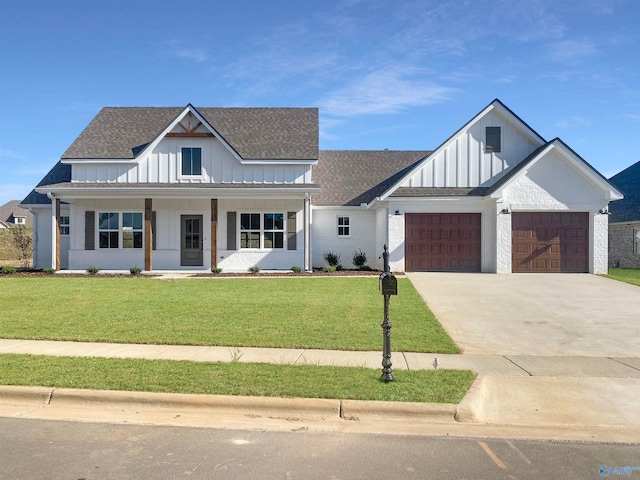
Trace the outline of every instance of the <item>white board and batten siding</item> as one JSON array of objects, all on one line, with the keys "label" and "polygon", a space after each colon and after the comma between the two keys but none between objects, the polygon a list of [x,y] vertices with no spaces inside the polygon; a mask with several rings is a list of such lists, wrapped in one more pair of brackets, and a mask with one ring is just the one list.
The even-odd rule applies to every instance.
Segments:
[{"label": "white board and batten siding", "polygon": [[[465,188],[492,185],[511,168],[526,157],[540,145],[540,141],[528,134],[518,125],[494,109],[453,137],[435,152],[424,165],[402,183],[400,187],[446,187]],[[501,152],[485,153],[485,135],[486,127],[501,127]]]},{"label": "white board and batten siding", "polygon": [[[92,163],[74,162],[71,181],[85,183],[225,183],[272,184],[296,184],[311,183],[311,169],[309,165],[270,164],[267,162],[259,164],[243,164],[220,142],[213,137],[209,138],[165,138],[150,152],[141,158],[115,163]],[[181,151],[183,147],[198,147],[202,149],[202,175],[198,177],[181,175]]]},{"label": "white board and batten siding", "polygon": [[[249,267],[257,266],[264,270],[271,269],[283,269],[282,265],[293,266],[304,266],[304,239],[303,200],[264,199],[260,200],[242,200],[220,199],[218,205],[218,266],[227,271],[246,271]],[[85,211],[144,212],[144,199],[113,199],[106,203],[101,199],[76,200],[71,213],[71,231],[69,251],[69,269],[83,270],[92,265],[110,269],[127,270],[134,266],[142,267],[144,263],[144,249],[101,249],[97,247],[93,250],[85,250]],[[180,222],[181,215],[201,215],[203,222],[203,265],[199,268],[208,269],[211,264],[211,199],[156,199],[153,203],[156,221],[156,247],[153,251],[153,269],[180,269],[181,227]],[[296,212],[295,250],[289,250],[286,244],[284,249],[239,249],[240,230],[238,224],[234,230],[238,236],[235,242],[237,250],[227,250],[227,212],[237,212],[236,218],[239,223],[240,213],[282,213],[286,216],[290,212]],[[47,252],[43,252],[43,265],[51,263],[51,254],[45,259]],[[192,270],[197,267],[183,267]]]}]

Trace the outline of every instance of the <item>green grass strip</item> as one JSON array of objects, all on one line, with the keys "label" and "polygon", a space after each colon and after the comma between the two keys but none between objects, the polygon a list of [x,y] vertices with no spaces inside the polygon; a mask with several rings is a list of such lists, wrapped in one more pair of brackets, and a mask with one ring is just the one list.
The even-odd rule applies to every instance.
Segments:
[{"label": "green grass strip", "polygon": [[615,269],[610,269],[606,277],[621,281],[635,285],[640,286],[640,269],[617,268]]},{"label": "green grass strip", "polygon": [[0,355],[0,384],[15,385],[108,390],[277,397],[296,397],[417,402],[459,403],[475,378],[474,372],[460,370],[417,371],[394,370],[395,382],[385,383],[380,380],[380,371],[355,367],[335,367],[304,365],[282,365],[239,363],[201,363],[181,361],[55,357],[13,354]]},{"label": "green grass strip", "polygon": [[[162,280],[140,277],[109,278],[99,277],[65,278],[60,275],[49,277],[0,277],[0,338],[63,340],[97,342],[271,347],[278,348],[310,348],[340,350],[379,350],[382,344],[383,297],[378,291],[378,277],[251,278]],[[457,347],[441,326],[408,279],[400,278],[398,284],[399,295],[391,297],[392,347],[395,351],[458,353]]]}]

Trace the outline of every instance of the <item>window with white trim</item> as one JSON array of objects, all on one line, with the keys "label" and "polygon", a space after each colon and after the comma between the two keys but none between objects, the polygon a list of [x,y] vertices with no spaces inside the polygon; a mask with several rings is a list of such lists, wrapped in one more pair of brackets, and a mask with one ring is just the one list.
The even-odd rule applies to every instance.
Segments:
[{"label": "window with white trim", "polygon": [[143,248],[143,215],[139,212],[126,212],[122,214],[122,244],[123,248]]},{"label": "window with white trim", "polygon": [[143,248],[143,214],[139,212],[99,212],[98,217],[98,240],[99,248],[104,249],[131,248],[139,249]]},{"label": "window with white trim", "polygon": [[337,216],[337,232],[339,237],[350,237],[350,216]]},{"label": "window with white trim", "polygon": [[182,176],[198,176],[202,175],[201,148],[197,147],[183,147],[181,150],[181,170]]},{"label": "window with white trim", "polygon": [[18,225],[24,225],[26,224],[26,220],[25,217],[14,217],[14,223]]},{"label": "window with white trim", "polygon": [[59,222],[59,226],[60,234],[63,235],[69,235],[70,231],[70,217],[68,216],[60,216]]},{"label": "window with white trim", "polygon": [[284,249],[285,230],[284,223],[284,213],[240,213],[240,249]]},{"label": "window with white trim", "polygon": [[264,248],[276,249],[280,249],[284,248],[284,214],[280,213],[268,213],[264,215]]},{"label": "window with white trim", "polygon": [[640,228],[636,228],[638,229],[634,229],[634,252],[636,255],[640,255]]}]

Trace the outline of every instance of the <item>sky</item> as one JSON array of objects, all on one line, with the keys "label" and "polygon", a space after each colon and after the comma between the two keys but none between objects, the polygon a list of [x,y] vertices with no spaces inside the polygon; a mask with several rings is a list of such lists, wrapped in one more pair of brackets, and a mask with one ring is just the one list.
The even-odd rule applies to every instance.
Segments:
[{"label": "sky", "polygon": [[187,0],[0,0],[0,206],[11,199],[23,200],[103,106],[273,107],[318,107],[321,149],[433,150],[497,97],[546,140],[559,137],[607,178],[640,160],[637,143],[640,132],[640,3],[635,0],[274,0]]}]

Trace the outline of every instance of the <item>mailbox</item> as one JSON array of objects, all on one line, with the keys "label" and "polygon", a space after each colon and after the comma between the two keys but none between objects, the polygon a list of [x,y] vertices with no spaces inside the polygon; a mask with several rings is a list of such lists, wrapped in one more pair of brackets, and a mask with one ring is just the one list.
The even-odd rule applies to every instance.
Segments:
[{"label": "mailbox", "polygon": [[389,272],[384,272],[380,277],[380,287],[382,295],[398,295],[397,284],[397,280],[395,276]]}]

